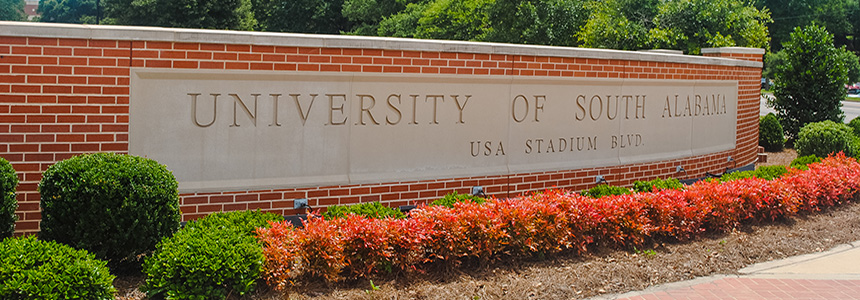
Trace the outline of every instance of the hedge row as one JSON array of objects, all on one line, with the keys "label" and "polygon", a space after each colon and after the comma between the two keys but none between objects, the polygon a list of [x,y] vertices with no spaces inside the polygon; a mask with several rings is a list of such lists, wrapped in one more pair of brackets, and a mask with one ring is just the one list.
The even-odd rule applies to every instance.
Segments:
[{"label": "hedge row", "polygon": [[808,166],[808,171],[794,170],[774,180],[748,178],[722,183],[715,181],[702,181],[682,190],[667,189],[653,192],[611,196],[595,199],[567,191],[552,190],[516,199],[490,200],[483,204],[464,202],[454,204],[452,208],[441,206],[429,206],[414,210],[407,219],[370,219],[353,215],[337,219],[309,218],[304,229],[298,229],[286,222],[273,223],[271,228],[258,230],[266,260],[266,280],[282,288],[301,278],[316,277],[332,281],[380,272],[405,271],[433,262],[457,263],[464,259],[488,260],[504,256],[546,255],[564,251],[587,251],[591,246],[634,247],[652,239],[686,240],[710,232],[729,231],[745,222],[769,221],[790,216],[800,211],[812,211],[850,199],[860,186],[860,163],[840,154]]}]

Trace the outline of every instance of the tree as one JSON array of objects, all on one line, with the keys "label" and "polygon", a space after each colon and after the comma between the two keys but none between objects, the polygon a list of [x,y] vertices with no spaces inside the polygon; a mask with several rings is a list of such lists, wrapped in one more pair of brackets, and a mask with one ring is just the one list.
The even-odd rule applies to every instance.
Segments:
[{"label": "tree", "polygon": [[26,14],[24,13],[25,1],[23,0],[0,0],[0,21],[22,21],[26,20]]},{"label": "tree", "polygon": [[767,103],[774,108],[789,139],[795,139],[801,127],[808,123],[829,120],[841,123],[844,117],[841,107],[841,102],[844,98],[845,93],[844,84],[848,81],[846,65],[840,50],[833,45],[833,36],[820,26],[812,25],[801,28],[797,27],[793,32],[781,51],[785,51],[785,64],[777,65],[774,71],[774,98]]},{"label": "tree", "polygon": [[617,49],[622,50],[634,50],[651,48],[650,31],[657,26],[654,20],[658,13],[659,0],[608,0],[592,2],[591,7],[592,11],[591,16],[579,34],[579,38],[584,47]]},{"label": "tree", "polygon": [[767,11],[761,11],[750,4],[740,0],[680,0],[662,2],[655,21],[658,25],[651,33],[652,46],[659,48],[667,48],[684,50],[689,54],[699,54],[702,47],[721,47],[736,46],[756,48],[767,48],[769,40],[767,26],[771,19]]},{"label": "tree", "polygon": [[244,0],[149,0],[145,1],[135,0],[102,0],[106,17],[110,18],[106,23],[129,25],[161,26],[168,27],[246,30],[250,30],[254,23],[250,7],[250,1]]},{"label": "tree", "polygon": [[380,23],[385,18],[399,13],[405,10],[409,4],[427,2],[420,0],[415,1],[413,0],[345,0],[343,4],[342,14],[351,24],[350,34],[365,35],[378,35]]},{"label": "tree", "polygon": [[347,19],[342,14],[343,0],[251,0],[254,16],[258,23],[256,29],[263,31],[311,33],[326,33],[333,34],[349,30]]},{"label": "tree", "polygon": [[584,5],[584,0],[468,0],[464,1],[450,0],[435,0],[424,3],[411,3],[401,12],[383,19],[379,26],[378,34],[388,36],[459,40],[573,46],[578,44],[575,34],[580,26],[584,25],[587,15]]},{"label": "tree", "polygon": [[41,0],[38,5],[37,11],[40,15],[39,22],[64,23],[95,24],[97,19],[96,0]]},{"label": "tree", "polygon": [[699,54],[701,48],[708,47],[742,46],[743,47],[766,48],[768,42],[767,25],[771,20],[766,10],[759,10],[750,4],[740,0],[681,0],[671,1],[649,0],[642,1],[628,0],[606,0],[593,2],[593,15],[578,36],[585,46],[592,47],[630,50],[659,48],[683,50],[689,54]]},{"label": "tree", "polygon": [[837,46],[842,45],[848,45],[851,50],[859,50],[853,46],[855,33],[857,29],[859,13],[857,0],[758,0],[756,6],[760,8],[766,8],[771,12],[774,22],[768,26],[771,36],[771,50],[776,51],[781,49],[783,43],[788,40],[795,27],[810,25],[814,23],[824,27],[834,36],[834,42]]}]

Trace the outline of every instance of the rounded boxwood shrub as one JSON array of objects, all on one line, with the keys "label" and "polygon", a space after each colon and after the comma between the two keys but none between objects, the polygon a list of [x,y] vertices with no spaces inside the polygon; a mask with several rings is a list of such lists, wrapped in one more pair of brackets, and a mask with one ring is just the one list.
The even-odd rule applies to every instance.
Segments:
[{"label": "rounded boxwood shrub", "polygon": [[18,182],[17,174],[9,162],[0,156],[0,239],[7,237],[11,237],[14,233],[15,223],[17,219],[15,212],[17,208],[16,189]]},{"label": "rounded boxwood shrub", "polygon": [[8,238],[0,242],[0,291],[0,299],[114,299],[115,288],[112,283],[115,277],[110,274],[105,261],[99,260],[85,250],[78,250],[63,244],[47,241],[41,241],[31,235],[26,237]]},{"label": "rounded boxwood shrub", "polygon": [[446,195],[442,198],[435,200],[430,203],[431,206],[444,206],[449,208],[453,208],[454,203],[463,202],[471,202],[481,204],[485,202],[483,198],[475,196],[468,194],[458,194],[456,191]]},{"label": "rounded boxwood shrub", "polygon": [[860,116],[858,116],[851,120],[848,124],[849,127],[851,127],[855,136],[860,137]]},{"label": "rounded boxwood shrub", "polygon": [[765,148],[766,151],[773,152],[783,151],[784,142],[785,142],[783,129],[779,122],[778,118],[772,113],[770,113],[760,118],[759,137],[759,145]]},{"label": "rounded boxwood shrub", "polygon": [[799,157],[800,156],[815,155],[819,157],[826,157],[832,153],[843,152],[850,157],[855,155],[852,143],[855,138],[852,130],[848,125],[840,124],[829,120],[820,122],[810,123],[802,127],[795,145]]},{"label": "rounded boxwood shrub", "polygon": [[406,216],[398,209],[385,206],[378,202],[370,202],[366,203],[362,203],[353,205],[345,206],[334,205],[327,208],[326,212],[322,213],[322,215],[325,219],[329,220],[337,218],[346,218],[348,215],[353,214],[375,219],[392,218],[403,218]]},{"label": "rounded boxwood shrub", "polygon": [[767,180],[772,180],[780,177],[788,172],[788,170],[785,166],[777,165],[771,166],[762,166],[758,168],[753,171],[741,171],[728,173],[723,175],[720,179],[722,182],[748,178],[757,178]]},{"label": "rounded boxwood shrub", "polygon": [[239,211],[213,214],[196,221],[190,222],[172,236],[161,241],[153,255],[145,260],[143,268],[147,278],[142,290],[150,297],[165,297],[169,299],[224,299],[229,294],[245,295],[253,290],[261,275],[264,259],[261,246],[255,236],[256,227],[269,227],[269,221],[282,221],[284,217],[274,214],[249,211]]},{"label": "rounded boxwood shrub", "polygon": [[40,238],[52,240],[94,253],[96,257],[109,260],[112,266],[133,266],[139,263],[139,256],[153,250],[162,237],[170,235],[179,228],[179,200],[176,180],[170,171],[153,160],[134,156],[110,153],[98,153],[78,156],[57,163],[44,172],[40,185],[42,216]]}]

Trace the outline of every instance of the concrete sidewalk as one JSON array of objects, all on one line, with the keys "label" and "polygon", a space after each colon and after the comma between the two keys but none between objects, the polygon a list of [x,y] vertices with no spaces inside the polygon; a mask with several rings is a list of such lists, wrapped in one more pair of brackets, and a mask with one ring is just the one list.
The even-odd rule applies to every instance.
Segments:
[{"label": "concrete sidewalk", "polygon": [[825,252],[803,255],[780,260],[755,264],[739,271],[740,275],[721,275],[699,278],[687,281],[654,286],[645,290],[622,294],[606,295],[590,298],[594,300],[614,299],[635,300],[656,299],[751,299],[860,299],[860,241],[838,246]]}]

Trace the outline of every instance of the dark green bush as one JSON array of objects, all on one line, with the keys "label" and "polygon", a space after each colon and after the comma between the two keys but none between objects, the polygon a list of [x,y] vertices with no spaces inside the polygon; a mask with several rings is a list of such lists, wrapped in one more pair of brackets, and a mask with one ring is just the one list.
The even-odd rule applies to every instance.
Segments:
[{"label": "dark green bush", "polygon": [[169,236],[179,228],[179,200],[176,180],[170,171],[153,160],[134,156],[109,153],[98,153],[78,156],[57,163],[44,172],[40,185],[42,216],[40,236],[44,239],[56,241],[81,249],[86,249],[100,258],[107,259],[112,266],[133,266],[139,263],[139,256],[153,250],[162,237]]},{"label": "dark green bush", "polygon": [[788,172],[788,169],[784,166],[777,165],[773,166],[762,166],[753,171],[746,171],[734,172],[725,174],[720,178],[722,182],[728,181],[754,177],[767,180],[772,180],[781,176]]},{"label": "dark green bush", "polygon": [[335,205],[327,207],[327,211],[322,214],[325,219],[329,220],[337,218],[345,218],[347,215],[352,214],[363,216],[369,218],[379,219],[388,218],[404,218],[405,216],[398,208],[391,208],[383,205],[379,202],[369,202],[367,203],[363,203],[346,206],[341,206]]},{"label": "dark green bush", "polygon": [[843,152],[849,156],[854,156],[855,151],[852,144],[854,139],[853,130],[847,125],[827,120],[829,121],[810,123],[801,128],[796,142],[795,147],[799,156],[815,155],[819,157],[826,157],[832,153]]},{"label": "dark green bush", "polygon": [[851,127],[853,132],[854,136],[859,137],[860,137],[860,117],[855,117],[855,118],[851,120],[848,124],[849,127]]},{"label": "dark green bush", "polygon": [[18,180],[16,172],[8,161],[1,157],[0,158],[0,239],[7,237],[11,237],[14,233],[15,223],[17,219],[15,212],[17,208],[16,189],[18,182]]},{"label": "dark green bush", "polygon": [[630,189],[628,188],[613,186],[605,184],[601,184],[581,193],[584,196],[595,198],[600,198],[605,196],[614,195],[623,195],[632,193]]},{"label": "dark green bush", "polygon": [[453,192],[446,195],[442,198],[435,200],[429,204],[432,206],[443,206],[451,208],[453,207],[454,203],[463,202],[473,202],[479,204],[486,202],[482,197],[475,196],[468,194],[458,194],[457,192]]},{"label": "dark green bush", "polygon": [[634,192],[650,192],[658,190],[669,189],[681,190],[684,189],[684,185],[677,179],[675,178],[659,179],[660,178],[649,181],[638,181],[634,182],[633,186]]},{"label": "dark green bush", "polygon": [[806,156],[801,156],[795,159],[790,163],[790,167],[793,168],[803,170],[808,170],[807,164],[816,163],[821,161],[821,158],[815,155],[808,155]]},{"label": "dark green bush", "polygon": [[189,223],[174,235],[161,241],[153,255],[145,260],[143,268],[147,278],[145,283],[141,288],[150,297],[165,297],[171,299],[225,299],[228,294],[246,295],[254,289],[262,271],[264,259],[261,246],[256,238],[255,230],[259,227],[269,227],[268,221],[282,221],[283,217],[275,214],[250,211],[217,213]]},{"label": "dark green bush", "polygon": [[759,137],[759,145],[765,148],[766,151],[773,152],[783,151],[784,142],[785,142],[783,129],[779,122],[778,118],[772,113],[770,113],[760,118]]},{"label": "dark green bush", "polygon": [[110,274],[105,261],[99,260],[85,250],[78,250],[63,244],[38,240],[35,236],[31,235],[26,237],[8,238],[0,242],[0,299],[114,299],[115,289],[112,284],[115,277]]}]

